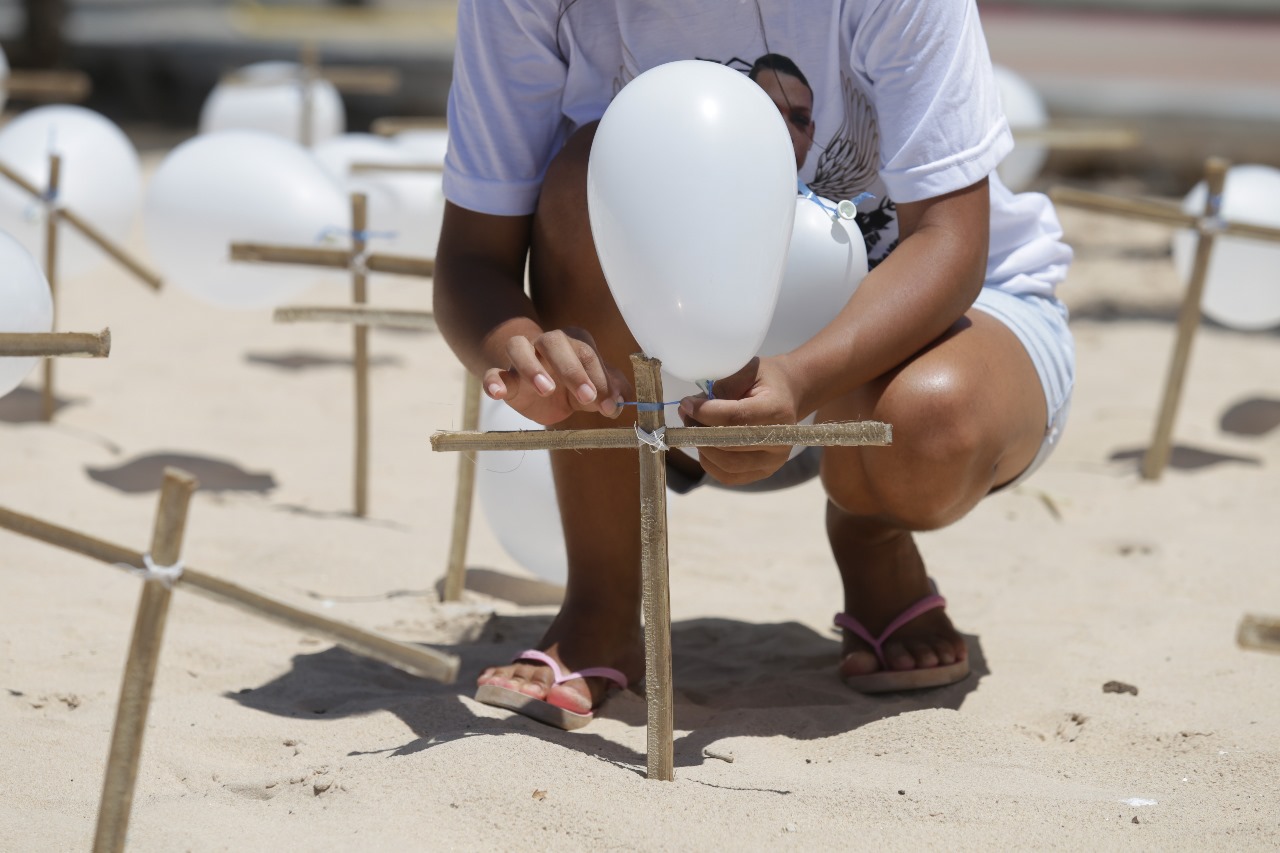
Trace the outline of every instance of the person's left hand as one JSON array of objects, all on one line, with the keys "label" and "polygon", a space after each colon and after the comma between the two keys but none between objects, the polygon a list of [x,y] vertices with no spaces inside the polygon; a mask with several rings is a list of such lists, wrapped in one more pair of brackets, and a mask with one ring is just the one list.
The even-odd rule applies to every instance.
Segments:
[{"label": "person's left hand", "polygon": [[[754,359],[734,375],[716,381],[712,389],[714,400],[704,396],[685,398],[679,409],[683,422],[689,426],[788,425],[797,424],[801,418],[792,384],[774,359]],[[743,485],[763,479],[776,471],[787,461],[792,448],[786,445],[722,448],[698,447],[702,467],[716,480],[727,485]]]}]

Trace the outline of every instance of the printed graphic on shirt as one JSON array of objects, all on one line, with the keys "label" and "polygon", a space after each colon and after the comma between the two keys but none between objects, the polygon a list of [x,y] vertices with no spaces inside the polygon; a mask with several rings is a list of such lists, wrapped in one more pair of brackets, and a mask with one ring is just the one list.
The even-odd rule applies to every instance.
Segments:
[{"label": "printed graphic on shirt", "polygon": [[[838,125],[825,146],[818,145],[815,175],[808,185],[819,196],[836,201],[855,197],[861,193],[879,191],[872,207],[867,202],[856,218],[864,237],[870,266],[874,266],[897,245],[896,208],[892,200],[883,196],[883,187],[879,185],[877,165],[879,142],[875,111],[865,95],[846,74],[842,74],[842,110]],[[743,71],[770,96],[785,120],[795,148],[798,169],[803,169],[815,145],[816,128],[822,124],[815,112],[814,94],[803,72],[792,59],[782,54],[772,53],[761,56],[751,63],[736,57],[720,63]]]},{"label": "printed graphic on shirt", "polygon": [[[874,202],[864,203],[856,219],[863,234],[870,267],[877,265],[898,243],[896,206],[884,193],[878,178],[879,133],[874,108],[865,94],[846,73],[841,73],[841,115],[825,146],[819,143],[814,177],[808,185],[819,196],[835,201],[853,198],[866,191],[876,195]],[[816,129],[824,124],[815,113],[815,97],[807,78],[796,62],[784,54],[767,53],[750,62],[736,56],[724,60],[699,56],[699,60],[716,62],[744,73],[770,96],[786,122],[795,150],[798,170],[804,167],[815,145]],[[613,81],[614,96],[635,76],[636,61],[623,44],[624,61]]]}]

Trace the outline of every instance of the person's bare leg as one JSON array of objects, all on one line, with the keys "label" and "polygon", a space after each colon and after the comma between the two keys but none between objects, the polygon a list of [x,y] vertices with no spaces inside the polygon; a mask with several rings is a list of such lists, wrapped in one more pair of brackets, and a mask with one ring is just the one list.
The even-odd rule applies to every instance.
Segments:
[{"label": "person's bare leg", "polygon": [[[902,367],[819,413],[823,421],[873,419],[891,424],[894,440],[890,447],[828,448],[824,453],[822,477],[828,496],[827,531],[844,587],[844,609],[876,636],[904,609],[933,591],[911,532],[938,529],[961,518],[995,487],[1013,480],[1035,457],[1045,432],[1046,414],[1042,387],[1028,355],[1012,332],[989,315],[974,309],[940,339]],[[889,669],[904,670],[950,664],[967,656],[966,646],[943,610],[926,612],[898,630],[883,648]],[[875,672],[882,667],[866,643],[846,631],[840,674],[850,676]]]},{"label": "person's bare leg", "polygon": [[[553,451],[552,464],[568,559],[566,594],[562,608],[538,646],[568,670],[607,665],[623,671],[633,682],[643,674],[643,649],[640,622],[640,528],[638,462],[635,450]],[[605,360],[630,374],[630,355],[639,350],[612,300],[595,254],[586,207],[586,163],[594,128],[589,126],[574,137],[549,170],[535,220],[530,270],[532,295],[545,328],[582,327],[590,332]],[[604,679],[575,680],[553,688],[549,667],[524,662],[485,669],[477,683],[505,686],[577,712],[588,711],[609,687]],[[629,428],[635,413],[628,408],[615,421],[583,412],[556,426],[561,429]]]}]

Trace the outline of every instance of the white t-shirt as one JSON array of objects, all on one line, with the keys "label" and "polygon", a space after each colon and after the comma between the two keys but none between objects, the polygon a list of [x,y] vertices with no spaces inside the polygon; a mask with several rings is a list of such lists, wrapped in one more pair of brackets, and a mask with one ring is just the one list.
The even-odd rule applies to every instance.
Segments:
[{"label": "white t-shirt", "polygon": [[704,59],[746,71],[764,54],[781,54],[796,64],[814,93],[815,138],[798,177],[819,195],[834,201],[872,192],[858,216],[873,267],[898,243],[896,202],[917,201],[961,189],[989,176],[991,189],[991,233],[986,285],[1013,292],[1052,295],[1072,259],[1049,199],[1038,193],[1013,194],[1000,183],[994,168],[1013,147],[974,0],[460,0],[454,74],[448,103],[449,144],[444,177],[445,197],[463,208],[495,215],[531,214],[548,165],[573,130],[600,117],[618,91],[641,72],[676,59]]}]

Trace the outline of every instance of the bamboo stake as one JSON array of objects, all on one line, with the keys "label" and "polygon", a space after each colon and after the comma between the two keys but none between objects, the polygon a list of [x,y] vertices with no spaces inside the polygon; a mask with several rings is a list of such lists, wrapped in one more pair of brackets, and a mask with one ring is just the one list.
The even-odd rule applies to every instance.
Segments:
[{"label": "bamboo stake", "polygon": [[396,327],[435,330],[436,326],[433,313],[428,311],[390,309],[353,305],[349,306],[288,306],[275,309],[273,319],[277,322],[334,322],[361,325]]},{"label": "bamboo stake", "polygon": [[[1200,321],[1202,296],[1216,236],[1212,230],[1202,230],[1199,235],[1190,278],[1180,309],[1175,345],[1151,445],[1143,456],[1141,471],[1143,479],[1158,480],[1169,460],[1171,452],[1173,427],[1189,361],[1194,335]],[[1203,216],[1208,220],[1216,220],[1219,216],[1224,185],[1229,163],[1225,159],[1214,157],[1206,162],[1207,193]]]},{"label": "bamboo stake", "polygon": [[111,339],[109,328],[97,333],[78,333],[74,332],[52,333],[0,333],[0,357],[32,357],[77,356],[100,358],[107,357],[110,351]]},{"label": "bamboo stake", "polygon": [[113,241],[73,210],[66,208],[57,208],[57,217],[70,223],[87,239],[91,241],[145,284],[157,291],[161,289],[163,282],[161,277],[130,255],[118,244]]},{"label": "bamboo stake", "polygon": [[[671,661],[669,571],[667,544],[666,475],[666,450],[638,443],[641,528],[642,607],[644,620],[645,670],[647,717],[647,777],[663,781],[674,781],[674,697]],[[638,402],[653,404],[663,400],[659,361],[637,353],[632,358]],[[664,417],[660,408],[641,406],[637,416],[637,428],[651,434],[664,425]]]},{"label": "bamboo stake", "polygon": [[[56,330],[57,316],[57,294],[58,220],[53,208],[50,204],[45,220],[45,274],[50,290],[53,320],[52,328]],[[56,409],[56,400],[54,392],[54,360],[48,359],[43,362],[42,417],[47,422],[52,422]],[[49,168],[47,188],[47,198],[52,201],[57,198],[60,187],[61,156],[51,153],[49,157]]]},{"label": "bamboo stake", "polygon": [[400,73],[396,69],[368,66],[342,66],[319,69],[318,76],[326,80],[339,90],[348,94],[384,95],[391,94],[399,90],[402,82]]},{"label": "bamboo stake", "polygon": [[[354,494],[355,516],[363,518],[367,515],[369,446],[368,432],[369,410],[369,390],[368,325],[358,324],[353,327],[355,372],[354,382],[355,404],[355,461]],[[366,250],[367,208],[367,197],[359,192],[351,195],[353,255],[359,257]],[[361,307],[367,302],[367,274],[363,265],[356,263],[352,265],[352,302]]]},{"label": "bamboo stake", "polygon": [[446,128],[446,121],[444,117],[419,117],[383,116],[372,121],[370,129],[373,134],[384,136],[392,136],[405,131],[424,130],[437,130]]},{"label": "bamboo stake", "polygon": [[[95,853],[113,853],[124,849],[146,723],[172,590],[171,583],[156,577],[148,577],[143,584],[115,720],[101,800],[94,846]],[[196,480],[186,472],[166,468],[153,534],[151,554],[156,565],[166,567],[178,564],[190,498],[196,487]]]},{"label": "bamboo stake", "polygon": [[423,162],[417,163],[391,163],[369,162],[353,162],[349,167],[349,173],[379,172],[439,173],[443,173],[443,165],[438,163]]},{"label": "bamboo stake", "polygon": [[420,277],[433,277],[435,268],[435,261],[431,258],[374,253],[366,257],[366,265],[369,271]]},{"label": "bamboo stake", "polygon": [[318,75],[319,56],[317,47],[313,41],[305,41],[300,48],[300,80],[299,141],[303,148],[311,148],[313,140],[314,85]]},{"label": "bamboo stake", "polygon": [[1280,618],[1247,614],[1242,619],[1238,628],[1237,637],[1237,643],[1242,647],[1276,653],[1280,653]]},{"label": "bamboo stake", "polygon": [[[450,548],[442,597],[443,601],[459,601],[465,586],[467,544],[469,536],[476,476],[475,455],[462,454],[459,458],[453,523]],[[478,429],[480,396],[481,392],[479,377],[467,370],[464,383],[462,428],[468,432]]]},{"label": "bamboo stake", "polygon": [[[349,624],[332,620],[188,567],[184,569],[179,585],[206,598],[287,627],[319,636],[355,653],[387,664],[413,675],[448,683],[456,680],[459,664],[457,657],[426,648],[407,645]],[[21,535],[56,546],[111,565],[122,564],[138,567],[144,566],[142,553],[0,507],[0,526]]]},{"label": "bamboo stake", "polygon": [[[667,427],[663,436],[668,447],[725,447],[795,445],[818,446],[886,446],[892,443],[891,425],[872,421],[804,425],[700,427]],[[571,431],[551,431],[437,432],[430,437],[432,449],[438,451],[499,450],[573,450],[634,448],[637,441],[636,435],[627,429],[587,429]]]},{"label": "bamboo stake", "polygon": [[[351,250],[314,247],[299,247],[243,242],[233,242],[230,246],[230,260],[263,263],[296,264],[344,269],[349,268],[355,256]],[[434,260],[429,258],[388,254],[370,253],[363,258],[368,271],[424,277],[431,277],[434,273]]]},{"label": "bamboo stake", "polygon": [[9,98],[17,100],[77,102],[87,97],[92,88],[90,78],[82,72],[69,70],[38,70],[12,69],[4,83]]},{"label": "bamboo stake", "polygon": [[352,260],[352,252],[347,249],[335,249],[315,247],[302,247],[282,246],[244,242],[232,242],[230,246],[230,260],[237,261],[268,263],[293,264],[348,269]]},{"label": "bamboo stake", "polygon": [[1245,222],[1221,221],[1214,217],[1197,216],[1183,212],[1179,206],[1164,201],[1135,198],[1122,198],[1070,187],[1055,187],[1050,190],[1051,199],[1058,203],[1096,212],[1135,217],[1166,225],[1193,229],[1202,234],[1210,232],[1219,235],[1249,238],[1280,242],[1280,228]]},{"label": "bamboo stake", "polygon": [[1042,144],[1051,148],[1063,150],[1116,150],[1133,148],[1140,144],[1141,138],[1137,132],[1127,129],[1083,128],[1037,128],[1016,126],[1011,129],[1016,142]]}]

